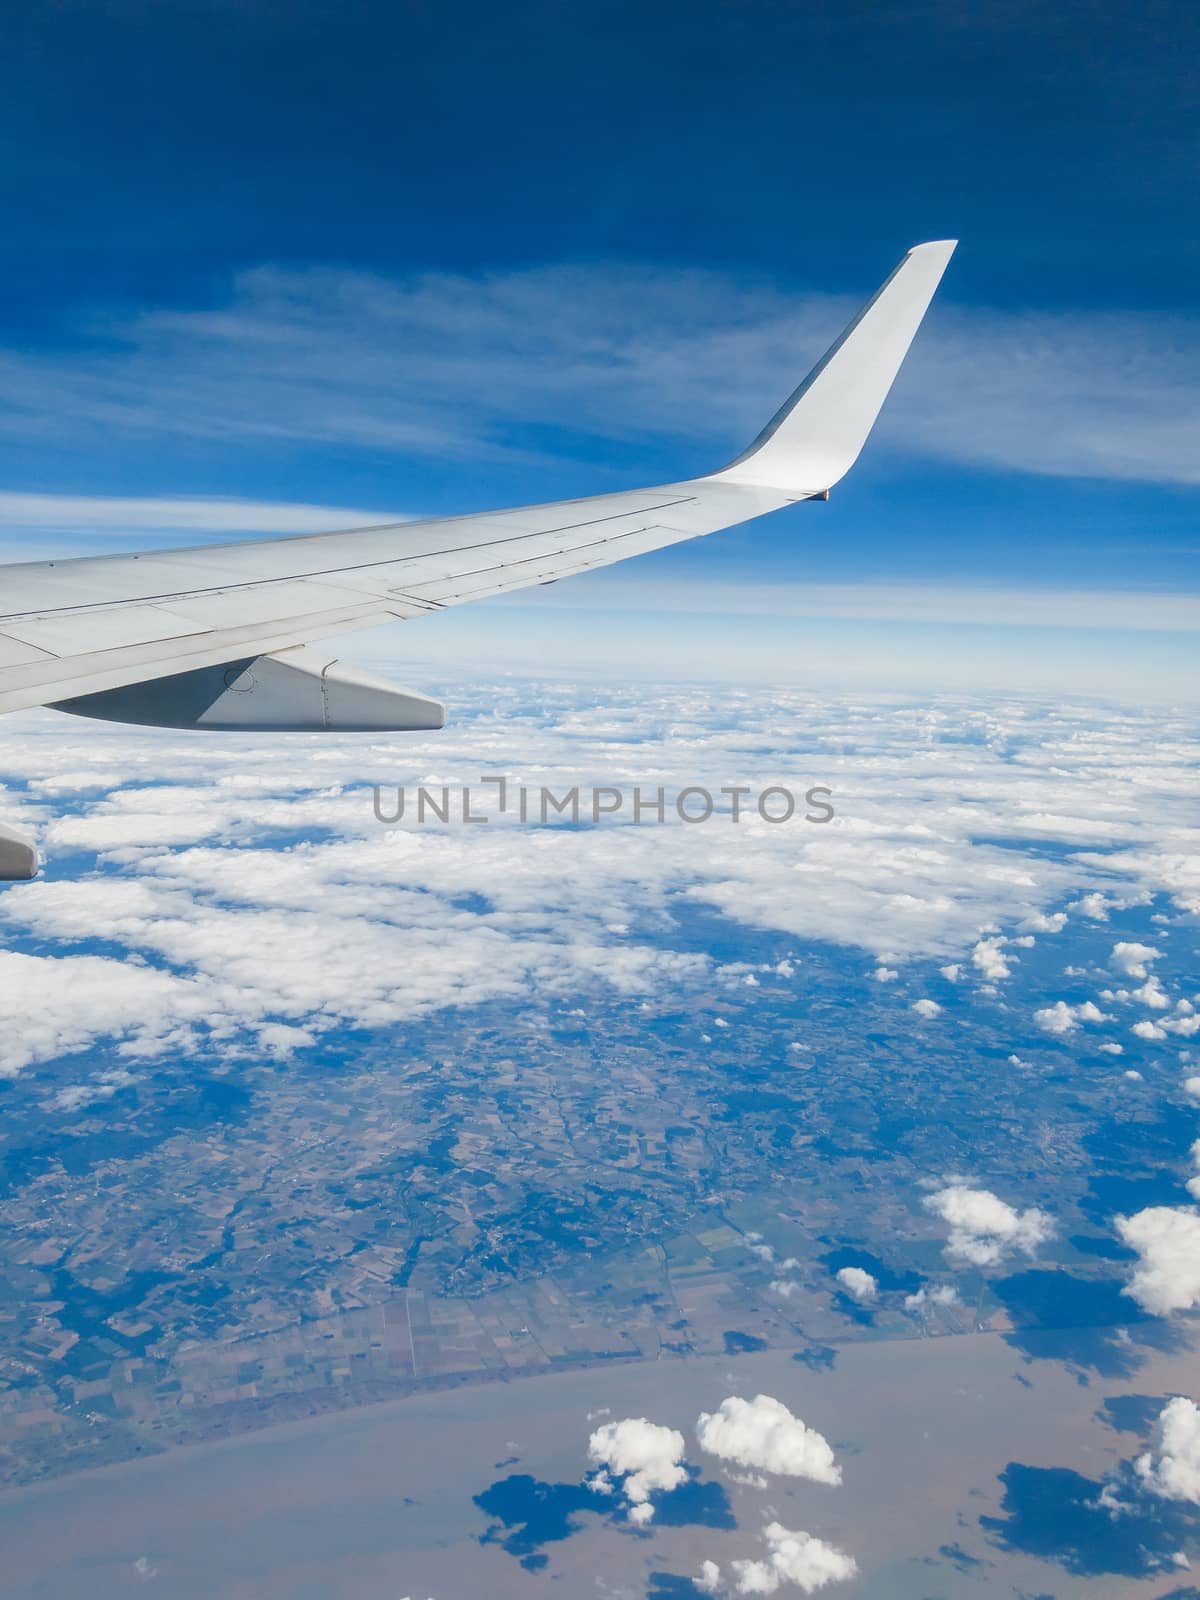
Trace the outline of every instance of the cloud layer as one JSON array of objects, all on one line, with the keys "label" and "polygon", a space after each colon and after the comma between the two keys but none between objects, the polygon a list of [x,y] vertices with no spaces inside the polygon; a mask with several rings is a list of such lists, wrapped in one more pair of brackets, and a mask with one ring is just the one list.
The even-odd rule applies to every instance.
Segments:
[{"label": "cloud layer", "polygon": [[[1200,906],[1189,808],[1200,750],[1184,718],[958,702],[608,689],[602,699],[553,685],[507,684],[456,690],[455,722],[438,739],[242,741],[88,726],[85,739],[62,739],[63,721],[50,712],[10,718],[0,759],[0,815],[39,830],[52,862],[46,879],[0,892],[10,977],[0,990],[0,1070],[9,1072],[107,1040],[139,1058],[184,1046],[230,1054],[247,1047],[278,1055],[344,1027],[398,1026],[445,1007],[603,992],[647,996],[720,980],[710,956],[674,944],[677,918],[712,909],[741,925],[862,951],[865,969],[895,974],[884,990],[907,1008],[906,964],[936,957],[963,987],[1003,981],[1032,939],[1051,939],[1067,918],[1115,903],[1114,877],[1128,898],[1166,892],[1183,911]],[[478,827],[381,827],[372,817],[370,784],[468,784],[513,762],[514,781],[656,783],[831,783],[838,816],[828,826],[744,824],[518,828],[509,817]],[[1183,1037],[1197,1013],[1157,1010],[1151,1027]],[[1073,1031],[1102,1015],[1092,1002],[1062,1002]],[[1067,845],[1054,853],[995,845],[997,839]],[[1140,991],[1114,992],[1114,1004],[1149,1004]],[[745,973],[740,1004],[753,1002]]]}]

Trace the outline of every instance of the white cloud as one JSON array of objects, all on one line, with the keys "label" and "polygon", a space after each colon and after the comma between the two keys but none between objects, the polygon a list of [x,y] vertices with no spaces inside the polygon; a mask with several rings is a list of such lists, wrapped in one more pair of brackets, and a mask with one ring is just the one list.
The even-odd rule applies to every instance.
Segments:
[{"label": "white cloud", "polygon": [[687,1481],[687,1470],[683,1459],[685,1447],[684,1436],[677,1430],[656,1424],[644,1418],[628,1418],[605,1423],[591,1434],[588,1445],[588,1458],[602,1470],[588,1482],[597,1493],[612,1492],[614,1478],[618,1479],[620,1491],[628,1502],[630,1519],[641,1525],[653,1519],[652,1494],[677,1488]]},{"label": "white cloud", "polygon": [[1200,1408],[1188,1397],[1173,1397],[1160,1412],[1158,1422],[1160,1441],[1158,1458],[1148,1451],[1135,1460],[1135,1469],[1148,1488],[1163,1498],[1186,1501],[1200,1505]]},{"label": "white cloud", "polygon": [[804,1593],[811,1594],[835,1582],[848,1580],[857,1574],[857,1564],[851,1556],[834,1546],[806,1532],[793,1532],[772,1521],[763,1531],[768,1550],[765,1558],[731,1561],[735,1582],[734,1592],[739,1595],[773,1595],[784,1585],[794,1585]]},{"label": "white cloud", "polygon": [[1099,892],[1093,891],[1074,903],[1069,909],[1078,911],[1089,920],[1096,921],[1107,921],[1109,917],[1109,911],[1111,903],[1107,897]]},{"label": "white cloud", "polygon": [[1135,942],[1120,941],[1114,944],[1111,957],[1111,963],[1113,967],[1131,977],[1142,979],[1147,978],[1147,963],[1157,960],[1162,952],[1150,946]]},{"label": "white cloud", "polygon": [[[689,693],[609,690],[598,708],[563,690],[541,691],[533,714],[525,685],[459,688],[456,723],[442,735],[403,744],[313,738],[256,745],[252,766],[236,740],[89,725],[85,742],[62,740],[62,720],[49,713],[8,718],[0,771],[33,815],[50,813],[51,876],[0,895],[0,917],[10,949],[24,935],[42,942],[34,960],[81,959],[69,947],[100,938],[144,959],[159,992],[140,1023],[137,1008],[82,984],[47,1028],[37,1017],[28,1048],[20,989],[0,989],[0,1021],[9,1036],[8,1068],[107,1038],[153,1053],[179,1024],[222,1050],[248,1040],[280,1052],[342,1026],[391,1026],[441,1009],[518,995],[582,999],[603,988],[640,997],[706,980],[711,963],[670,943],[671,914],[693,903],[747,925],[865,949],[890,970],[917,956],[951,965],[1090,885],[1085,857],[1043,858],[976,842],[981,837],[1058,836],[1077,824],[1110,847],[1093,869],[1108,884],[1119,868],[1138,885],[1104,905],[1153,889],[1183,900],[1200,889],[1179,849],[1174,811],[1198,760],[1183,723],[1140,716],[1114,734],[1109,724],[1051,708],[1011,715],[964,702],[936,702],[905,719],[889,704],[779,693],[760,704],[714,696],[706,719]],[[672,826],[586,830],[377,827],[364,784],[379,781],[475,783],[505,749],[519,748],[529,770],[584,782],[639,771],[648,727],[687,728],[663,758],[662,782],[692,781],[705,770],[765,769],[786,777],[792,749],[803,747],[816,765],[832,760],[855,803],[828,830],[714,825],[698,850],[694,831]],[[937,738],[975,739],[968,789],[949,778]],[[1136,815],[1093,778],[1102,767],[1139,785]],[[1198,1016],[1159,1010],[1160,1026],[1183,1035]],[[413,969],[397,984],[394,951],[402,942]],[[1129,750],[1159,750],[1162,765],[1150,771]]]},{"label": "white cloud", "polygon": [[996,1265],[1009,1252],[1015,1250],[1031,1255],[1053,1235],[1053,1225],[1049,1215],[1035,1208],[1019,1211],[989,1191],[954,1183],[926,1196],[923,1205],[950,1224],[951,1232],[944,1252],[948,1260],[982,1267]]},{"label": "white cloud", "polygon": [[85,1050],[99,1034],[121,1039],[121,1053],[141,1056],[190,1045],[196,1029],[221,1025],[219,996],[189,980],[145,966],[99,956],[42,957],[0,950],[0,1078],[12,1078],[29,1064]]},{"label": "white cloud", "polygon": [[959,1303],[958,1289],[951,1285],[924,1286],[904,1298],[904,1309],[911,1311],[923,1310],[926,1305],[946,1308]]},{"label": "white cloud", "polygon": [[1160,980],[1151,974],[1141,986],[1131,992],[1131,998],[1155,1010],[1165,1010],[1170,1008],[1170,1000],[1163,989]]},{"label": "white cloud", "polygon": [[[221,851],[189,851],[145,863],[141,879],[104,877],[33,883],[25,895],[0,899],[0,916],[50,938],[114,940],[186,974],[95,957],[2,957],[22,975],[0,985],[0,1069],[11,1072],[33,1060],[85,1047],[100,1034],[130,1035],[124,1048],[150,1054],[179,1036],[180,1027],[203,1027],[209,1041],[230,1040],[239,1027],[258,1033],[270,1054],[286,1053],[339,1024],[376,1027],[415,1018],[446,1005],[470,1005],[540,989],[545,994],[569,993],[599,981],[631,995],[702,972],[706,963],[639,944],[613,943],[549,911],[539,917],[464,914],[453,902],[468,886],[423,895],[405,884],[406,864],[423,856],[427,888],[432,855],[449,870],[458,842],[402,837],[297,851],[244,850],[230,863],[237,875],[226,882]],[[403,983],[397,981],[396,940],[407,931]]]},{"label": "white cloud", "polygon": [[1007,959],[1002,950],[1002,941],[997,938],[989,938],[978,941],[972,952],[972,962],[984,978],[993,982],[1009,977],[1012,970]]},{"label": "white cloud", "polygon": [[1112,1020],[1111,1016],[1103,1012],[1094,1002],[1086,1001],[1074,1007],[1074,1015],[1081,1021],[1095,1023],[1103,1023]]},{"label": "white cloud", "polygon": [[1159,1206],[1145,1209],[1128,1217],[1116,1217],[1115,1224],[1121,1239],[1138,1253],[1139,1262],[1125,1291],[1147,1311],[1160,1316],[1200,1305],[1200,1212],[1191,1207],[1172,1208]]},{"label": "white cloud", "polygon": [[762,1393],[750,1401],[735,1396],[726,1398],[715,1413],[701,1413],[696,1425],[697,1438],[704,1451],[743,1468],[805,1478],[832,1485],[841,1483],[842,1472],[825,1437],[792,1414],[785,1404]]},{"label": "white cloud", "polygon": [[1113,1020],[1090,1000],[1071,1006],[1059,999],[1051,1006],[1035,1010],[1034,1021],[1043,1031],[1060,1037],[1076,1030],[1080,1022],[1103,1023]]},{"label": "white cloud", "polygon": [[840,1269],[836,1275],[837,1281],[852,1298],[863,1303],[868,1303],[876,1299],[878,1294],[878,1283],[875,1277],[863,1268],[848,1266]]},{"label": "white cloud", "polygon": [[1190,1149],[1190,1155],[1196,1174],[1187,1182],[1187,1190],[1194,1200],[1200,1201],[1200,1139],[1194,1141]]},{"label": "white cloud", "polygon": [[1064,1001],[1059,1000],[1051,1006],[1035,1010],[1034,1017],[1035,1024],[1044,1031],[1060,1037],[1074,1030],[1078,1026],[1073,1010]]},{"label": "white cloud", "polygon": [[132,1086],[138,1081],[137,1076],[123,1068],[113,1068],[95,1075],[90,1082],[64,1087],[55,1094],[53,1102],[55,1109],[68,1112],[84,1109],[93,1104],[111,1099],[122,1089]]},{"label": "white cloud", "polygon": [[922,998],[913,1003],[912,1010],[924,1019],[929,1020],[939,1015],[942,1010],[941,1005],[929,998]]}]

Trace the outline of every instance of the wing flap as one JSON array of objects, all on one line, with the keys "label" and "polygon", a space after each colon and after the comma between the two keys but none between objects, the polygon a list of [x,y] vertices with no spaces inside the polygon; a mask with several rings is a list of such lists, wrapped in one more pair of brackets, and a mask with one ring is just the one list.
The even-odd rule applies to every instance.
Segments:
[{"label": "wing flap", "polygon": [[32,646],[7,635],[0,635],[0,671],[6,668],[29,664],[52,659],[52,653]]},{"label": "wing flap", "polygon": [[8,637],[60,658],[151,642],[178,639],[199,631],[196,622],[160,607],[149,605],[134,605],[61,613],[32,618],[20,618],[4,624]]}]

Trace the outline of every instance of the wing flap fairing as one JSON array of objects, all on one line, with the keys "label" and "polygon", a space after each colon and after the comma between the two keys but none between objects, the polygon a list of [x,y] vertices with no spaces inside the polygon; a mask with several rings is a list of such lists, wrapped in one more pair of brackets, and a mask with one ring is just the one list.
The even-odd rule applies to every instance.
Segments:
[{"label": "wing flap fairing", "polygon": [[137,725],[235,732],[412,732],[444,727],[444,705],[361,669],[341,663],[327,651],[301,648],[224,664],[213,665],[55,703],[55,708],[76,715]]}]

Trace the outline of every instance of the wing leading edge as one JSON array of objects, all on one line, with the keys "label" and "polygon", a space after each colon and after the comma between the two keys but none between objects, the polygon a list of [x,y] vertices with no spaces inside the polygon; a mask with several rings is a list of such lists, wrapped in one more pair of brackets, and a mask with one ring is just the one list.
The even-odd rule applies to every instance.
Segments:
[{"label": "wing leading edge", "polygon": [[[392,524],[297,538],[4,566],[0,618],[0,713],[48,703],[120,721],[129,697],[114,697],[112,712],[105,710],[105,694],[155,680],[178,679],[228,662],[237,666],[338,633],[414,616],[583,572],[758,517],[800,499],[823,497],[856,461],[954,249],[950,241],[916,246],[745,453],[723,470],[687,482],[461,518]],[[190,726],[228,725],[191,717]]]}]

